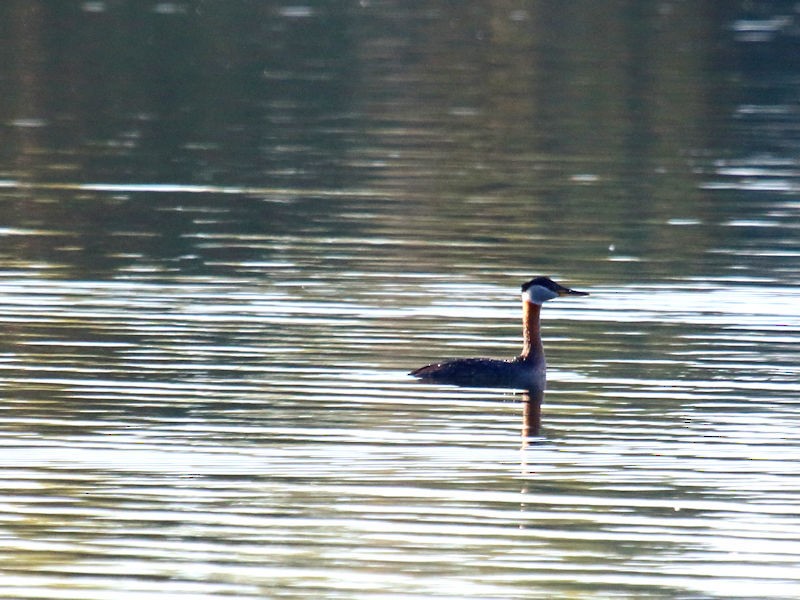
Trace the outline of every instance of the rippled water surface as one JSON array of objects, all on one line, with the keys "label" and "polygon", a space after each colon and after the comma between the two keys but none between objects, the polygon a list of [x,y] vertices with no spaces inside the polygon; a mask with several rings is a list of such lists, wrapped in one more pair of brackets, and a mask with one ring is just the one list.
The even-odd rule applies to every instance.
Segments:
[{"label": "rippled water surface", "polygon": [[[800,241],[797,65],[787,58],[796,48],[796,6],[781,4],[635,3],[635,10],[594,11],[530,2],[520,6],[363,3],[337,12],[314,6],[231,2],[226,10],[165,2],[124,12],[116,2],[3,7],[8,27],[2,123],[8,139],[0,167],[0,444],[0,597],[17,599],[396,598],[800,598]],[[542,308],[549,386],[542,406],[514,391],[422,385],[406,374],[415,367],[447,357],[513,356],[520,348],[519,283],[542,273],[592,295],[554,300]]]}]

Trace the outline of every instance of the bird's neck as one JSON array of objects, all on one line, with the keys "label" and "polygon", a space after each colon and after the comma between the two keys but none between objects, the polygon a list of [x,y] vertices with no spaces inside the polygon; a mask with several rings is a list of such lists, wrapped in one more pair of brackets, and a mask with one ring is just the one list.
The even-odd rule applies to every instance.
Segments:
[{"label": "bird's neck", "polygon": [[526,359],[537,358],[543,356],[543,349],[540,331],[540,317],[541,305],[523,301],[523,346],[520,358]]}]

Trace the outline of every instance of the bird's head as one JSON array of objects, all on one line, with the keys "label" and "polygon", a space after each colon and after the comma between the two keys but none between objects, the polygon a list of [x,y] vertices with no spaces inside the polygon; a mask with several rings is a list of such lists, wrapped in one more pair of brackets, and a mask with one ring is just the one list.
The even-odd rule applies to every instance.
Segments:
[{"label": "bird's head", "polygon": [[521,286],[523,300],[530,303],[540,305],[544,302],[560,296],[585,296],[589,293],[570,289],[563,286],[555,282],[548,277],[540,276],[532,279]]}]

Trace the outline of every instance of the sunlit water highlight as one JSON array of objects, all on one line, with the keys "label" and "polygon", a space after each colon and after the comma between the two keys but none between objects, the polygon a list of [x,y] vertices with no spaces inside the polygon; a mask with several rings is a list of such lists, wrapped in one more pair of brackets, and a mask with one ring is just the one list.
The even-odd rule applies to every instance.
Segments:
[{"label": "sunlit water highlight", "polygon": [[[520,398],[511,393],[420,386],[404,375],[415,364],[455,353],[509,355],[516,351],[517,301],[506,289],[488,286],[451,304],[441,297],[442,286],[374,280],[371,294],[358,301],[338,302],[321,289],[301,299],[283,290],[192,278],[161,284],[126,280],[103,282],[4,280],[0,312],[9,336],[2,354],[4,523],[6,547],[17,559],[0,581],[7,597],[118,597],[303,596],[322,589],[352,597],[552,597],[552,593],[620,593],[632,596],[790,597],[798,592],[796,573],[800,552],[796,463],[800,457],[795,360],[800,337],[796,290],[786,287],[764,292],[745,284],[690,284],[594,289],[588,299],[549,303],[544,310],[544,330],[552,368],[540,435],[522,444]],[[440,335],[453,318],[461,322],[456,334]],[[391,289],[392,305],[384,305],[381,286]],[[385,321],[407,323],[401,330],[386,329]],[[486,322],[504,325],[499,333],[484,330]]]}]

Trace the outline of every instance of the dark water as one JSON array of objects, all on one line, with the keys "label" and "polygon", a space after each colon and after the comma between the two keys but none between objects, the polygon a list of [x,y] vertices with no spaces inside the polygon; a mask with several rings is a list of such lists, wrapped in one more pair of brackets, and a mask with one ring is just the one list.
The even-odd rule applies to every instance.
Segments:
[{"label": "dark water", "polygon": [[[797,7],[786,2],[448,3],[108,2],[7,2],[0,5],[0,130],[0,391],[0,488],[0,598],[260,598],[794,598],[800,596],[800,371],[799,30]],[[540,273],[592,294],[548,303],[542,312],[550,378],[539,430],[529,428],[535,410],[514,393],[418,385],[405,375],[412,367],[454,356],[512,356],[520,346],[518,285]]]}]

